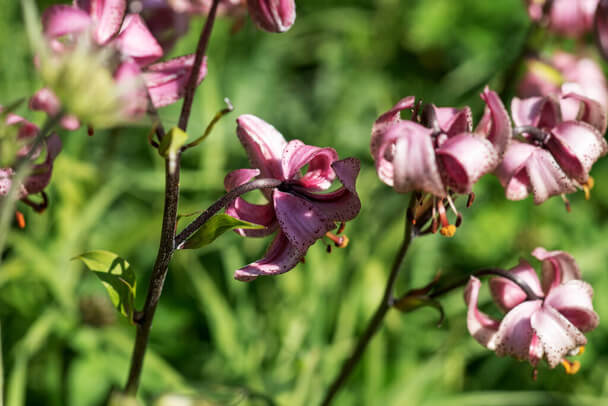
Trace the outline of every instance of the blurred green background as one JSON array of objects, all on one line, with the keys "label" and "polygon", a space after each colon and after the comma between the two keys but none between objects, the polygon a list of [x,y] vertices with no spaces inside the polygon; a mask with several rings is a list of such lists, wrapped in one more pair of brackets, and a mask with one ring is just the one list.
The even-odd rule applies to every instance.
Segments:
[{"label": "blurred green background", "polygon": [[[295,27],[285,35],[259,33],[249,21],[237,34],[231,34],[232,20],[218,21],[209,50],[209,74],[197,93],[189,133],[198,136],[228,96],[237,110],[218,125],[209,140],[183,157],[181,214],[203,209],[223,193],[223,176],[230,170],[247,166],[246,156],[235,135],[235,118],[242,113],[254,113],[276,126],[288,139],[297,138],[314,145],[335,147],[342,157],[355,156],[363,162],[358,188],[364,206],[358,218],[347,225],[348,248],[328,254],[320,242],[310,248],[305,264],[284,275],[243,283],[233,280],[233,270],[261,257],[269,241],[226,234],[208,248],[175,254],[152,331],[140,395],[145,404],[154,404],[163,394],[178,393],[199,398],[199,404],[268,405],[317,405],[380,300],[388,270],[400,242],[407,196],[396,194],[377,179],[369,151],[370,128],[375,118],[404,96],[415,95],[441,105],[471,105],[478,118],[483,107],[478,95],[486,83],[502,92],[505,73],[521,51],[529,23],[521,0],[374,0],[300,0]],[[103,405],[110,389],[125,384],[135,330],[114,311],[98,279],[70,258],[86,250],[106,248],[128,259],[138,275],[138,303],[141,308],[158,243],[163,199],[163,167],[159,155],[146,143],[148,128],[142,127],[86,135],[86,130],[61,134],[65,147],[57,161],[49,193],[52,204],[42,216],[20,205],[27,218],[26,230],[12,229],[0,274],[0,312],[7,406],[36,405]],[[608,327],[604,324],[590,334],[580,373],[573,376],[541,366],[535,382],[529,364],[497,357],[468,336],[461,290],[443,298],[448,320],[438,329],[436,312],[425,309],[407,315],[391,312],[334,405],[608,405]],[[608,317],[608,283],[607,262],[608,163],[602,159],[592,170],[597,183],[589,202],[579,193],[571,196],[572,212],[567,214],[559,197],[537,207],[531,201],[507,202],[496,178],[487,175],[475,188],[477,199],[472,208],[463,210],[464,221],[453,239],[432,235],[415,241],[398,284],[398,292],[427,283],[439,270],[447,277],[459,277],[484,266],[512,267],[538,245],[572,252],[595,291],[594,305],[601,318]],[[18,0],[4,0],[0,13],[0,104],[29,96],[40,87],[26,39]],[[173,56],[193,52],[203,20],[193,19],[190,33],[177,43]],[[181,103],[160,111],[166,127],[175,126]],[[485,287],[481,301],[485,310],[499,317]],[[22,109],[18,112],[41,124],[43,116]],[[38,1],[41,11],[54,1]],[[170,405],[166,397],[157,404]]]}]

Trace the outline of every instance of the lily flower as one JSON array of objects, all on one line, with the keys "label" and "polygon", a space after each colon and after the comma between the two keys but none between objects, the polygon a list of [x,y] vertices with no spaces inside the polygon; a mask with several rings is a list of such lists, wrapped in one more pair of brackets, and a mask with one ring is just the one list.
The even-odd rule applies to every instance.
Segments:
[{"label": "lily flower", "polygon": [[499,277],[491,279],[490,288],[494,301],[507,315],[500,321],[491,318],[477,308],[481,282],[475,277],[471,277],[464,292],[465,301],[468,307],[467,326],[470,333],[480,344],[493,351],[499,356],[509,355],[520,360],[527,360],[534,368],[543,357],[551,369],[561,363],[568,373],[575,373],[580,367],[580,362],[569,362],[565,357],[579,354],[588,341],[584,334],[599,326],[599,318],[592,305],[593,288],[580,279],[580,271],[574,259],[567,253],[560,251],[548,251],[539,247],[531,253],[542,262],[542,284],[531,264],[522,259],[517,266],[508,271],[529,287],[535,297],[529,297],[522,288],[507,278]]},{"label": "lily flower", "polygon": [[518,131],[522,135],[520,140],[513,140],[509,145],[502,162],[495,172],[505,190],[507,199],[522,200],[531,192],[537,205],[551,196],[574,192],[578,189],[584,189],[587,199],[594,180],[588,175],[593,163],[608,151],[608,146],[602,135],[606,129],[606,115],[602,106],[596,101],[575,93],[566,93],[560,97],[559,101],[549,97],[534,97],[526,99],[513,98],[512,111],[513,119]]},{"label": "lily flower", "polygon": [[141,0],[137,1],[132,1],[129,6],[132,12],[139,11],[150,31],[159,43],[166,54],[172,49],[178,39],[187,33],[189,26],[189,16],[185,13],[176,12],[168,3],[168,0]]},{"label": "lily flower", "polygon": [[[38,127],[19,116],[12,114],[7,114],[5,121],[6,126],[19,126],[17,138],[19,141],[27,144],[19,150],[16,155],[16,159],[23,159],[31,155],[29,158],[32,163],[30,174],[23,181],[19,186],[17,195],[18,199],[25,199],[30,195],[42,192],[50,182],[54,161],[61,150],[62,146],[60,138],[55,134],[51,135],[44,144],[46,148],[46,157],[44,161],[40,163],[34,163],[40,155],[40,148],[31,153],[31,147],[26,143],[30,142],[38,135]],[[0,168],[0,197],[5,196],[9,193],[12,184],[15,171],[13,167]]]},{"label": "lily flower", "polygon": [[528,6],[528,13],[531,19],[535,21],[545,21],[551,30],[560,34],[577,38],[589,32],[593,27],[596,10],[599,0],[527,0]]},{"label": "lily flower", "polygon": [[[92,46],[117,52],[115,66],[108,66],[114,73],[117,84],[127,76],[132,79],[141,78],[145,95],[146,88],[154,107],[162,107],[175,102],[183,97],[194,61],[194,55],[188,55],[161,62],[155,62],[163,56],[163,49],[149,30],[141,16],[137,14],[126,14],[126,0],[75,0],[73,6],[57,5],[49,7],[44,13],[42,18],[45,37],[54,53],[60,55],[71,51],[90,34]],[[126,98],[128,107],[126,113],[133,115],[141,115],[146,110],[147,97],[142,97],[142,92],[136,88]],[[56,105],[48,105],[48,89],[44,89],[33,96],[31,104],[44,109],[49,114],[56,114]],[[204,79],[208,68],[204,62],[198,75],[198,84]],[[81,92],[86,93],[88,87],[83,84]]]},{"label": "lily flower", "polygon": [[[471,193],[473,186],[481,176],[494,170],[499,163],[511,136],[511,126],[508,114],[497,94],[486,87],[481,97],[486,104],[484,115],[474,132],[473,130],[471,109],[440,108],[429,104],[420,117],[414,96],[402,99],[390,110],[379,117],[372,128],[370,149],[375,162],[379,178],[400,193],[425,192],[439,199],[439,203],[433,205],[433,210],[438,212],[442,216],[443,206],[442,200],[446,199],[456,213],[450,195],[454,193],[465,194]],[[400,113],[404,110],[415,110],[411,120],[401,120]],[[446,224],[446,220],[442,217],[442,233],[452,235],[454,229]]]},{"label": "lily flower", "polygon": [[[263,191],[268,203],[261,205],[250,203],[239,197],[226,209],[226,213],[234,217],[263,226],[263,229],[237,230],[240,235],[254,237],[266,236],[277,232],[264,258],[235,271],[235,279],[243,281],[250,281],[261,275],[275,275],[289,271],[303,259],[309,247],[317,240],[336,227],[336,222],[345,222],[357,216],[361,206],[355,185],[360,166],[359,160],[352,158],[339,160],[335,149],[307,145],[298,140],[288,141],[272,126],[254,115],[242,115],[237,120],[237,135],[249,158],[252,168],[235,170],[225,177],[225,189],[229,191],[257,177],[279,179],[282,183],[278,188]],[[343,185],[335,191],[324,193],[319,192],[329,189],[336,178]]]}]

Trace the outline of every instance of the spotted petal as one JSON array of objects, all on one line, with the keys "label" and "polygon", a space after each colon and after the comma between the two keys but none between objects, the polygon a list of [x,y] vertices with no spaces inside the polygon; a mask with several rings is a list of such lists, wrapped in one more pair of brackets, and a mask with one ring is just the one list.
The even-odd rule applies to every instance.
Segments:
[{"label": "spotted petal", "polygon": [[75,0],[75,4],[90,15],[93,19],[96,25],[94,33],[96,41],[100,44],[104,44],[119,32],[127,6],[127,0]]},{"label": "spotted petal", "polygon": [[466,305],[468,309],[467,314],[467,327],[470,334],[483,346],[491,350],[496,350],[496,336],[499,326],[499,322],[491,318],[477,308],[478,304],[478,297],[481,284],[478,278],[472,276],[469,281],[465,289],[464,296]]},{"label": "spotted petal", "polygon": [[524,301],[509,311],[502,320],[498,331],[496,335],[496,354],[499,356],[510,355],[520,360],[529,359],[534,332],[531,325],[531,318],[542,305],[542,300],[536,300],[532,301]]},{"label": "spotted petal", "polygon": [[581,280],[581,271],[573,257],[569,254],[563,251],[548,251],[541,247],[537,247],[532,253],[533,256],[542,262],[542,284],[543,290],[546,294],[553,288],[574,279]]},{"label": "spotted petal", "polygon": [[375,122],[372,129],[370,148],[371,153],[376,163],[383,158],[382,154],[380,152],[386,142],[385,137],[390,128],[401,121],[400,112],[404,110],[413,108],[415,104],[415,96],[409,96],[399,101],[393,108],[380,116]]},{"label": "spotted petal", "polygon": [[599,323],[599,317],[593,309],[592,301],[593,289],[589,284],[580,280],[571,280],[552,289],[547,296],[545,303],[551,306],[564,316],[580,330],[584,332],[590,331],[597,327]]},{"label": "spotted petal", "polygon": [[305,255],[307,251],[296,247],[289,240],[283,233],[279,232],[270,246],[264,258],[248,265],[236,271],[234,275],[235,279],[242,281],[251,281],[255,279],[259,276],[270,275],[277,275],[288,271],[295,267]]},{"label": "spotted petal", "polygon": [[[283,151],[281,162],[284,179],[297,179],[299,185],[309,189],[314,189],[323,190],[331,187],[332,182],[335,178],[335,173],[330,164],[338,159],[336,151],[332,148],[323,148],[307,145],[298,140],[293,140],[288,143]],[[299,170],[308,165],[307,171],[303,176],[299,177]]]},{"label": "spotted petal", "polygon": [[517,126],[531,126],[543,129],[551,129],[561,121],[561,113],[558,105],[556,101],[548,97],[533,97],[525,99],[520,99],[516,97],[512,99],[511,110],[514,123]]},{"label": "spotted petal", "polygon": [[[607,120],[605,108],[597,101],[589,98],[577,93],[568,92],[563,95],[560,101],[560,103],[562,114],[562,119],[566,121],[570,120],[581,121],[591,125],[602,135],[605,133],[607,125]],[[563,86],[566,88],[567,84]]]},{"label": "spotted petal", "polygon": [[[490,289],[494,300],[503,311],[507,312],[524,301],[527,297],[526,293],[516,284],[507,278],[501,277],[495,277],[490,280]],[[519,265],[508,271],[518,277],[526,283],[532,290],[536,294],[541,297],[544,295],[536,272],[527,261],[521,259]]]},{"label": "spotted petal", "polygon": [[[180,99],[184,96],[186,88],[194,63],[195,55],[187,55],[181,57],[158,63],[149,66],[143,74],[144,81],[148,89],[152,101],[155,107],[162,107],[173,103]],[[206,56],[198,73],[197,84],[201,83],[207,73]]]},{"label": "spotted petal", "polygon": [[476,128],[476,133],[485,135],[494,147],[499,156],[503,155],[512,136],[512,127],[509,115],[500,98],[496,92],[492,91],[486,86],[483,93],[480,96],[486,105],[483,117]]}]

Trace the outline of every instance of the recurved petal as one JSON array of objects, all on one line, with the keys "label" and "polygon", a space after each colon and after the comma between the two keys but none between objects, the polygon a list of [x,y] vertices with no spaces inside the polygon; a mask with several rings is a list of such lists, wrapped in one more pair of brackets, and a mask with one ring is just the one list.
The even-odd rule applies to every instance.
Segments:
[{"label": "recurved petal", "polygon": [[496,336],[499,326],[499,322],[489,317],[478,309],[478,297],[481,284],[478,278],[471,276],[471,277],[465,289],[464,296],[465,302],[468,308],[467,313],[467,327],[470,334],[482,345],[491,350],[496,350]]},{"label": "recurved petal", "polygon": [[511,122],[509,115],[500,98],[496,92],[492,91],[486,86],[483,93],[480,96],[486,105],[484,114],[476,129],[476,133],[484,134],[494,147],[499,156],[503,155],[512,136],[512,129]]},{"label": "recurved petal", "polygon": [[436,151],[437,160],[441,169],[441,173],[444,184],[449,186],[459,193],[470,193],[473,185],[481,176],[495,169],[499,163],[499,156],[493,146],[487,139],[474,136],[472,134],[462,133],[448,139]]},{"label": "recurved petal", "polygon": [[599,0],[595,15],[595,35],[599,50],[600,50],[604,58],[608,60],[608,0]]},{"label": "recurved petal", "polygon": [[[294,180],[298,178],[298,182],[302,187],[320,190],[328,189],[335,178],[335,173],[330,165],[338,159],[336,151],[332,148],[323,148],[307,145],[298,140],[291,140],[285,147],[283,151],[281,162],[284,179]],[[300,177],[299,170],[308,165],[307,171],[304,175]]]},{"label": "recurved petal", "polygon": [[239,197],[226,207],[226,214],[236,218],[256,224],[264,226],[262,229],[240,229],[234,230],[240,235],[246,237],[261,237],[269,235],[276,231],[278,227],[278,223],[275,215],[274,206],[270,203],[263,205],[252,204]]},{"label": "recurved petal", "polygon": [[282,231],[293,245],[298,249],[305,252],[308,248],[311,245],[328,231],[335,227],[335,223],[326,217],[325,215],[314,203],[291,194],[275,190],[273,194],[274,208],[279,225]]},{"label": "recurved petal", "polygon": [[499,329],[496,335],[496,352],[498,356],[510,355],[520,360],[531,359],[530,354],[534,332],[531,325],[531,317],[542,305],[542,300],[535,300],[533,301],[524,301],[507,313],[501,322]]},{"label": "recurved petal", "polygon": [[380,150],[386,149],[383,147],[386,142],[385,137],[389,128],[393,125],[401,121],[400,116],[400,112],[404,110],[413,108],[415,104],[415,96],[409,96],[399,101],[393,108],[381,115],[375,122],[372,129],[370,148],[371,154],[376,162],[382,159]]},{"label": "recurved petal", "polygon": [[553,288],[559,285],[574,279],[581,280],[581,271],[573,257],[569,254],[563,251],[548,251],[542,247],[537,247],[532,253],[533,256],[542,262],[542,284],[543,290],[546,294]]},{"label": "recurved petal", "polygon": [[[163,62],[150,65],[143,74],[144,81],[148,89],[150,96],[155,107],[162,107],[173,103],[183,97],[194,63],[195,55],[187,55]],[[206,56],[198,73],[197,84],[201,83],[207,73]]]},{"label": "recurved petal", "polygon": [[544,304],[541,308],[532,315],[530,320],[532,327],[539,338],[542,344],[546,359],[550,367],[553,368],[558,365],[562,358],[572,350],[587,343],[585,336],[567,319],[551,306]]},{"label": "recurved petal", "polygon": [[248,182],[260,174],[260,171],[257,169],[239,169],[231,172],[225,177],[224,181],[224,185],[227,192],[231,191],[231,190]]},{"label": "recurved petal", "polygon": [[548,198],[552,196],[576,191],[576,187],[563,171],[550,153],[544,149],[536,148],[525,163],[525,167],[526,173],[530,181],[530,189],[534,196],[534,203],[540,204]]},{"label": "recurved petal", "polygon": [[90,0],[78,1],[75,2],[82,8],[89,13],[96,23],[96,28],[94,33],[96,41],[100,44],[104,44],[110,40],[113,36],[119,32],[126,10],[127,4],[127,0]]},{"label": "recurved petal", "polygon": [[[527,294],[516,284],[508,279],[501,277],[495,277],[490,280],[490,290],[495,301],[504,312],[507,312],[527,299]],[[508,271],[522,280],[531,288],[533,292],[542,297],[543,293],[538,277],[535,270],[527,261],[520,259],[519,265]]]},{"label": "recurved petal", "polygon": [[126,55],[131,57],[142,67],[148,65],[163,56],[163,49],[150,32],[142,18],[139,14],[128,14],[125,18],[121,31],[117,38],[117,45],[121,52]]},{"label": "recurved petal", "polygon": [[592,301],[593,289],[588,283],[580,280],[571,280],[550,290],[546,298],[545,303],[553,307],[583,332],[591,331],[599,325],[599,317],[593,309]]},{"label": "recurved petal", "polygon": [[534,97],[523,99],[515,97],[511,103],[511,110],[513,121],[516,126],[531,126],[543,129],[551,129],[561,121],[561,116],[559,106],[557,102],[551,98],[547,97]]},{"label": "recurved petal", "polygon": [[[597,101],[576,93],[569,92],[562,96],[560,103],[562,114],[562,119],[565,121],[572,120],[581,121],[591,125],[602,135],[605,133],[607,124],[606,112],[603,106]],[[568,88],[565,84],[565,89],[569,89]]]},{"label": "recurved petal", "polygon": [[512,200],[521,200],[527,197],[531,186],[526,170],[525,165],[527,161],[534,152],[537,147],[529,144],[513,140],[511,141],[501,162],[494,173],[499,179],[502,185],[505,189],[507,199]]},{"label": "recurved petal", "polygon": [[336,222],[340,221],[342,222],[351,220],[357,216],[361,207],[361,203],[355,188],[356,179],[360,168],[360,164],[358,160],[354,158],[348,158],[343,160],[334,162],[332,166],[339,180],[345,186],[333,192],[324,194],[314,193],[304,190],[298,191],[307,196],[318,212],[322,213],[325,218]]},{"label": "recurved petal", "polygon": [[48,38],[57,38],[69,34],[81,32],[87,30],[91,23],[91,19],[87,13],[77,8],[66,5],[55,5],[55,6],[48,7],[42,15],[42,22],[44,33]]},{"label": "recurved petal", "polygon": [[49,184],[52,174],[53,162],[61,150],[62,146],[61,141],[58,135],[52,134],[47,141],[47,156],[44,162],[39,164],[33,165],[31,173],[23,182],[21,194],[21,197],[41,192]]},{"label": "recurved petal", "polygon": [[597,129],[586,123],[578,121],[567,121],[561,123],[550,131],[552,135],[547,142],[546,145],[562,169],[569,177],[574,179],[580,183],[585,183],[588,179],[588,174],[592,166],[598,158],[606,154],[608,150],[608,145],[602,135],[597,130]]},{"label": "recurved petal", "polygon": [[306,254],[306,250],[302,250],[293,245],[283,233],[279,232],[270,246],[264,258],[248,265],[236,271],[234,275],[235,279],[242,281],[249,281],[253,280],[259,276],[280,274],[288,271],[295,267]]},{"label": "recurved petal", "polygon": [[[442,197],[446,195],[446,191],[441,179],[430,134],[431,130],[425,128],[415,123],[407,121],[402,121],[390,130],[386,138],[395,140],[392,162],[393,166],[393,185],[395,190],[400,193],[405,193],[416,190],[423,191]],[[391,147],[390,143],[387,147]],[[378,160],[376,163],[378,168]]]},{"label": "recurved petal", "polygon": [[273,126],[261,119],[253,115],[242,115],[237,118],[237,135],[246,152],[253,167],[259,169],[262,177],[266,177],[284,180],[281,162],[283,151],[287,143],[282,135]]},{"label": "recurved petal", "polygon": [[438,123],[441,130],[449,136],[453,136],[465,132],[472,132],[472,114],[470,108],[467,107],[460,109],[448,107],[438,107],[432,105]]}]

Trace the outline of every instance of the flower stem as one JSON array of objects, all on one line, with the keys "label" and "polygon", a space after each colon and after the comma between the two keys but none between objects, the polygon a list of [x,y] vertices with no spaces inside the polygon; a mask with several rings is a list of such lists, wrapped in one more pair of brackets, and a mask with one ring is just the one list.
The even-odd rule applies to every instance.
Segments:
[{"label": "flower stem", "polygon": [[[541,300],[542,298],[537,295],[524,280],[517,275],[499,268],[488,268],[479,270],[471,274],[471,276],[482,276],[493,275],[503,277],[510,280],[521,288],[527,296],[527,300]],[[436,298],[444,295],[467,284],[470,278],[470,276],[445,287],[437,290],[428,295],[431,298]]]},{"label": "flower stem", "polygon": [[[414,227],[412,227],[412,222],[406,215],[404,237],[401,245],[394,260],[393,265],[386,283],[384,294],[380,303],[348,359],[344,362],[339,373],[330,386],[321,404],[323,406],[328,406],[351,374],[362,356],[367,346],[379,329],[384,318],[388,311],[392,306],[394,302],[393,292],[395,283],[400,271],[401,265],[412,242],[416,235]],[[407,212],[409,213],[415,202],[415,193],[412,193]]]},{"label": "flower stem", "polygon": [[200,69],[202,65],[214,23],[218,5],[220,0],[213,0],[213,2],[199,40],[197,47],[194,63],[186,89],[178,126],[181,129],[186,132],[198,79]]},{"label": "flower stem", "polygon": [[281,181],[276,179],[264,179],[258,179],[242,185],[233,189],[218,200],[202,213],[180,233],[179,233],[175,239],[175,243],[176,249],[180,249],[184,242],[203,225],[215,214],[220,210],[229,204],[242,194],[258,189],[265,189],[278,187],[281,183]]}]

